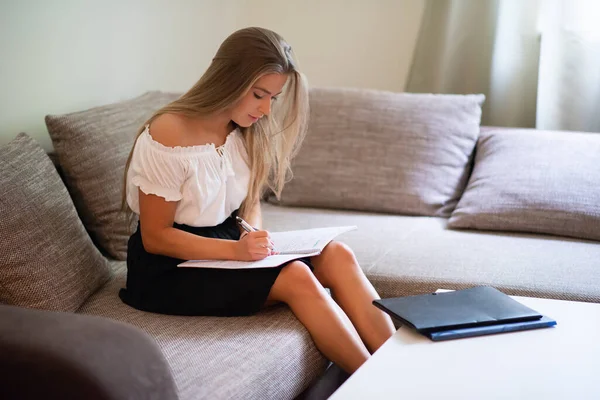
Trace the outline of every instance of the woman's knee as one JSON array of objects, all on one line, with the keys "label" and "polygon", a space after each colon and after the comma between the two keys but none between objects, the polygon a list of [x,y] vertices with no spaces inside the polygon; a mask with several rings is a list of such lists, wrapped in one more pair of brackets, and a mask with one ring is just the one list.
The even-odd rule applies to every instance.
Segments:
[{"label": "woman's knee", "polygon": [[313,262],[315,266],[315,274],[324,285],[332,283],[331,281],[341,277],[345,277],[351,274],[362,274],[362,271],[358,265],[354,254],[350,247],[340,242],[332,241],[323,251],[321,255],[315,258]]},{"label": "woman's knee", "polygon": [[332,241],[325,247],[322,253],[320,258],[325,259],[335,259],[344,263],[349,262],[355,262],[356,260],[354,253],[350,247],[345,244],[341,242],[336,241]]},{"label": "woman's knee", "polygon": [[304,263],[300,261],[294,261],[283,267],[271,290],[270,297],[273,300],[288,302],[296,298],[301,298],[305,296],[320,296],[324,290],[308,266]]}]

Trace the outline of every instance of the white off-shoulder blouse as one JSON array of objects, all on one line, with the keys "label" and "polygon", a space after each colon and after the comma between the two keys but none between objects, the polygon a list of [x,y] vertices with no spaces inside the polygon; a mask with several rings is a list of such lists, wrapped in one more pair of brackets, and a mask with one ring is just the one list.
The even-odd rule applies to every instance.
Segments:
[{"label": "white off-shoulder blouse", "polygon": [[149,125],[136,140],[127,177],[126,197],[129,207],[139,215],[139,188],[145,193],[159,196],[168,201],[178,201],[174,222],[196,227],[215,226],[223,222],[241,205],[247,194],[250,176],[248,157],[241,133],[238,128],[229,133],[224,144],[218,147],[212,144],[183,147],[167,147],[154,140],[150,134]]}]

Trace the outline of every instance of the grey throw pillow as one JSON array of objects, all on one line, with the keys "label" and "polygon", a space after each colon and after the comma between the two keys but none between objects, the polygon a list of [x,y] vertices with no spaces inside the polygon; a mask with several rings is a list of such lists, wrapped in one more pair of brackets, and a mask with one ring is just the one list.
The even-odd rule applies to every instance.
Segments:
[{"label": "grey throw pillow", "polygon": [[109,267],[107,261],[94,245],[81,222],[71,199],[52,162],[44,151],[33,139],[22,133],[9,143],[0,148],[0,186],[3,192],[0,201],[0,302],[7,304],[32,308],[61,311],[76,311],[90,295],[102,286],[109,279]]},{"label": "grey throw pillow", "polygon": [[113,258],[120,260],[126,260],[127,242],[136,221],[128,224],[121,210],[124,168],[138,129],[156,110],[179,97],[179,94],[158,92],[154,91],[130,100],[63,115],[46,115],[46,124],[68,188],[83,222],[96,244]]},{"label": "grey throw pillow", "polygon": [[284,188],[280,201],[270,197],[271,202],[284,205],[335,208],[430,216],[450,216],[467,182],[473,150],[478,136],[483,95],[444,95],[397,93],[369,90],[343,89],[312,89],[310,93],[310,115],[309,130],[301,149],[292,164],[293,178]]},{"label": "grey throw pillow", "polygon": [[450,218],[448,226],[452,228],[466,228],[543,233],[587,239],[600,240],[600,135],[587,133],[505,129],[482,132],[477,147],[474,169],[464,194]]}]

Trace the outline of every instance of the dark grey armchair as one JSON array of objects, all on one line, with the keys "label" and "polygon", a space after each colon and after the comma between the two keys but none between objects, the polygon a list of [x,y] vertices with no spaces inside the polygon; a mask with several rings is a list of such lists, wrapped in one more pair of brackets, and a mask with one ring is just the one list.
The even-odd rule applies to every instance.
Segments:
[{"label": "dark grey armchair", "polygon": [[43,311],[0,305],[0,399],[83,399],[96,400],[139,399],[177,399],[177,392],[169,366],[152,338],[136,327],[104,318],[68,313]]}]

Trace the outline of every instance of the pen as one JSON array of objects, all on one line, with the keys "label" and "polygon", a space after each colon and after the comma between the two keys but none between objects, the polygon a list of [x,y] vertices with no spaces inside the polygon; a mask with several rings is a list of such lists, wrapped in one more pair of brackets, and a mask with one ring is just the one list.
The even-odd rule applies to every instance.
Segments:
[{"label": "pen", "polygon": [[239,225],[247,232],[251,232],[257,230],[254,228],[243,219],[238,216],[236,216],[236,220]]},{"label": "pen", "polygon": [[[245,221],[245,220],[238,216],[236,216],[236,220],[239,225],[247,232],[257,231],[257,229],[253,227]],[[269,248],[272,252],[272,254],[279,254],[278,252],[274,251],[272,246],[273,244],[271,241],[271,248],[270,246],[262,245],[262,247]]]}]

